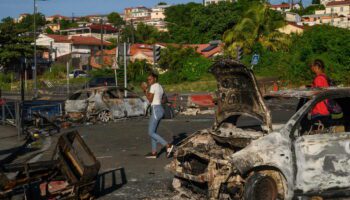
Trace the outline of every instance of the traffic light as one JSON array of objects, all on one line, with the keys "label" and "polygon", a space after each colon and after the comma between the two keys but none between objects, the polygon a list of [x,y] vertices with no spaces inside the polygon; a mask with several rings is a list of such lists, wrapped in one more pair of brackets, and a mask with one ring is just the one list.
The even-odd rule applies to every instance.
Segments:
[{"label": "traffic light", "polygon": [[160,46],[154,45],[153,48],[153,52],[154,64],[158,63],[161,57],[161,48]]},{"label": "traffic light", "polygon": [[236,58],[239,62],[241,60],[243,53],[243,48],[239,46],[236,46],[236,56],[237,56]]}]

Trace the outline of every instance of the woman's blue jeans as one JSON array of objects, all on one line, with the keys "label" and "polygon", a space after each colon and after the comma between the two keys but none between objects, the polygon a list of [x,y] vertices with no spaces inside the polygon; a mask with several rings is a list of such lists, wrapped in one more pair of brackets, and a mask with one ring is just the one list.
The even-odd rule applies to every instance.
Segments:
[{"label": "woman's blue jeans", "polygon": [[157,150],[157,143],[159,143],[164,146],[168,145],[167,144],[167,143],[162,137],[157,134],[157,130],[159,123],[162,118],[164,114],[164,110],[162,106],[160,105],[153,105],[151,111],[152,113],[149,122],[148,134],[151,136],[152,150],[152,152],[156,152]]}]

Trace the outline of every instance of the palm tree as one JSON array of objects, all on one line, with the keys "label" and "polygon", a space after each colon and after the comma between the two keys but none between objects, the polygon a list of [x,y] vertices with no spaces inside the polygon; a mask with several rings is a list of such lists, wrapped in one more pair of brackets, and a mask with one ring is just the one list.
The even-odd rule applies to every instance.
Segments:
[{"label": "palm tree", "polygon": [[284,21],[282,16],[269,8],[268,4],[259,2],[251,2],[246,12],[244,13],[242,18],[239,23],[232,28],[226,31],[223,36],[227,52],[232,56],[236,57],[236,52],[237,46],[242,47],[245,54],[249,54],[256,43],[260,43],[262,46],[271,50],[276,50],[281,48],[285,46],[288,42],[285,35],[277,31],[278,28],[284,25]]}]

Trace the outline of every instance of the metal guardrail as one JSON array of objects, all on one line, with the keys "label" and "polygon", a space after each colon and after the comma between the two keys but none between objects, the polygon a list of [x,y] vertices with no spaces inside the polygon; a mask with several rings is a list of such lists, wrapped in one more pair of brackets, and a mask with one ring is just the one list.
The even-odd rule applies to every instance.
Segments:
[{"label": "metal guardrail", "polygon": [[0,125],[9,125],[17,127],[18,137],[23,133],[23,126],[25,122],[29,122],[35,120],[35,114],[40,114],[48,119],[52,119],[63,114],[63,105],[62,107],[63,102],[57,101],[26,101],[22,102],[17,100],[2,99],[0,106]]},{"label": "metal guardrail", "polygon": [[[43,87],[39,87],[38,94],[39,92],[39,97],[43,97],[63,99],[67,98],[70,94],[74,93],[75,91],[83,89],[86,84],[70,84],[68,88],[66,84],[64,84],[42,83],[41,86]],[[2,90],[2,96],[13,99],[19,99],[20,95],[20,90],[18,89],[14,89],[16,90]],[[34,95],[34,91],[30,89],[26,89],[28,90],[25,90],[25,99],[32,99]]]}]

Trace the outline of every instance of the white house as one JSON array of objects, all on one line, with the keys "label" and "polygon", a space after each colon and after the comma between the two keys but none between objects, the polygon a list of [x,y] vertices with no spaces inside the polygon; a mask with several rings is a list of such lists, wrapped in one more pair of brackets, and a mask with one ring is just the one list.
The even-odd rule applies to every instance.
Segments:
[{"label": "white house", "polygon": [[152,8],[151,16],[151,20],[155,21],[156,20],[164,20],[165,18],[165,9],[171,6],[169,5],[157,5],[156,7]]},{"label": "white house", "polygon": [[285,12],[285,20],[288,22],[293,22],[297,23],[301,22],[301,16],[299,14],[291,12]]},{"label": "white house", "polygon": [[73,60],[77,60],[75,63],[75,67],[82,67],[82,65],[88,64],[89,57],[94,53],[100,50],[102,45],[107,47],[110,43],[101,40],[91,36],[70,36],[58,35],[44,34],[40,34],[36,42],[38,46],[46,47],[49,52],[51,48],[51,57],[54,59],[59,59],[64,56],[71,55]]},{"label": "white house", "polygon": [[293,4],[293,5],[286,3],[282,3],[280,4],[276,4],[270,5],[270,9],[282,12],[287,12],[292,10],[293,9],[299,9],[302,7],[298,4]]},{"label": "white house", "polygon": [[147,20],[151,19],[151,14],[152,10],[147,8],[143,6],[141,6],[139,7],[125,8],[124,13],[125,17],[124,17],[126,21],[131,21],[129,20],[138,21]]},{"label": "white house", "polygon": [[350,14],[350,0],[345,0],[343,1],[333,1],[326,4],[326,14],[337,14],[339,16],[349,16]]}]

